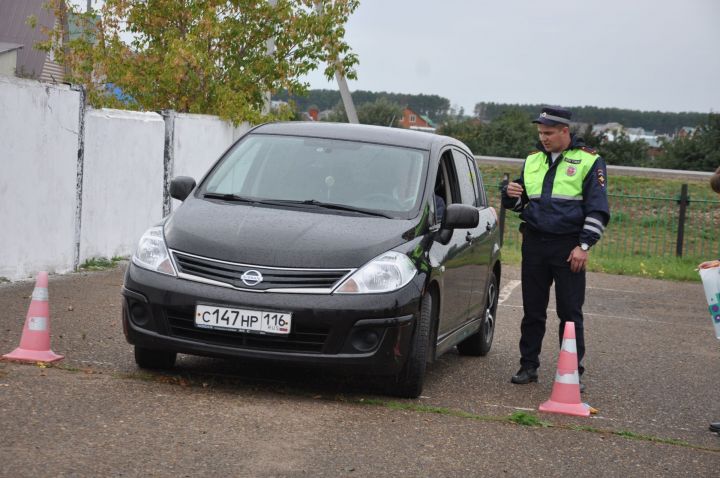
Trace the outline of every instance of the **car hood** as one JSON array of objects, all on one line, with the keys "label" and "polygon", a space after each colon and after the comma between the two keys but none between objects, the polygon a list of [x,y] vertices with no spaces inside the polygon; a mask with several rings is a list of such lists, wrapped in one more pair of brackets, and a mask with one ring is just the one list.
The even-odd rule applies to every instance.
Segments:
[{"label": "car hood", "polygon": [[281,208],[235,203],[225,203],[189,197],[170,217],[165,224],[165,235],[168,248],[201,256],[234,262],[264,266],[312,268],[353,268],[361,266],[378,255],[414,238],[417,221],[331,213],[320,209],[310,211],[302,209]]}]

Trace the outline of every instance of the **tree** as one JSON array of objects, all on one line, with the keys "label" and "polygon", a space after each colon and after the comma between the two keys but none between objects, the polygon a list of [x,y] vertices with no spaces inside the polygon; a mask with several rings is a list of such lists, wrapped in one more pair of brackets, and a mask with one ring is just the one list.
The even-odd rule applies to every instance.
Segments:
[{"label": "tree", "polygon": [[[266,91],[274,92],[284,89],[292,93],[304,93],[308,86],[299,79],[325,62],[325,74],[330,80],[338,66],[348,78],[355,79],[357,59],[343,39],[345,22],[358,5],[358,0],[321,1],[321,12],[314,11],[316,0],[277,0],[276,5],[264,0],[106,0],[98,15],[70,11],[83,34],[63,43],[61,39],[67,36],[60,22],[40,47],[54,52],[56,58],[70,70],[66,81],[84,85],[93,106],[118,106],[123,102],[107,91],[106,85],[111,84],[120,89],[129,100],[122,106],[146,110],[172,109],[181,112],[215,114],[237,123],[243,121],[259,122],[265,119],[262,113]],[[50,4],[60,19],[64,0],[50,0]],[[275,52],[268,55],[267,42],[274,38]],[[291,111],[281,111],[273,116],[290,117]]]},{"label": "tree", "polygon": [[[403,108],[399,104],[392,102],[383,96],[374,101],[361,104],[357,109],[358,119],[361,124],[365,124],[385,126],[397,126],[398,122],[401,118],[403,113]],[[341,122],[348,122],[342,103],[337,104],[328,118],[328,121]]]},{"label": "tree", "polygon": [[537,140],[537,131],[528,115],[517,109],[509,109],[503,113],[496,119],[489,123],[483,123],[478,119],[461,120],[456,118],[449,120],[441,126],[438,132],[455,138],[465,143],[475,154],[482,155],[504,157],[525,158]]},{"label": "tree", "polygon": [[679,138],[674,141],[665,143],[664,152],[658,159],[658,164],[665,168],[704,171],[714,171],[720,164],[720,114],[709,114],[705,122],[690,136],[683,138]]}]

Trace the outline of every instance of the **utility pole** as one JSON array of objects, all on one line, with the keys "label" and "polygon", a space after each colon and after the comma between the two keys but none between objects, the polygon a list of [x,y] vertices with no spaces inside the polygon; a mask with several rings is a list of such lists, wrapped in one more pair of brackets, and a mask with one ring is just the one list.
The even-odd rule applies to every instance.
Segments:
[{"label": "utility pole", "polygon": [[[340,66],[340,62],[338,58],[334,58],[330,60],[334,63],[335,69],[335,76],[340,92],[343,103],[348,119],[349,123],[357,124],[359,123],[357,113],[347,83],[345,76],[342,74],[342,70]],[[322,15],[322,10],[323,0],[317,0],[315,4],[318,15]]]},{"label": "utility pole", "polygon": [[[271,93],[269,90],[264,93],[264,104],[262,110],[262,114],[265,115],[269,114],[271,110]],[[273,56],[275,52],[275,38],[271,37],[266,40],[266,56]],[[272,7],[275,7],[277,4],[277,0],[268,0],[268,4]]]}]

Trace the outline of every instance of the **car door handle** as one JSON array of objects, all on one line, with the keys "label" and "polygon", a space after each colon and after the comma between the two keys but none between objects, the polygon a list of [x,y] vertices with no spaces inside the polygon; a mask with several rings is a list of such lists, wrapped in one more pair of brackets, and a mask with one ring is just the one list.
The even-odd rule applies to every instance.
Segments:
[{"label": "car door handle", "polygon": [[472,242],[474,238],[471,232],[469,230],[466,234],[466,238],[465,238],[467,242],[472,243]]},{"label": "car door handle", "polygon": [[486,225],[486,230],[489,231],[492,229],[492,225],[491,222],[488,221]]}]

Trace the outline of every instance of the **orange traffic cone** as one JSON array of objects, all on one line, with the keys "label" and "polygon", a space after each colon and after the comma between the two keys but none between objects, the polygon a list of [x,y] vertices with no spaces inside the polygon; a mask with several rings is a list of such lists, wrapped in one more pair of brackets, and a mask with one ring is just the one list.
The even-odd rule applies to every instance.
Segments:
[{"label": "orange traffic cone", "polygon": [[539,410],[545,412],[587,417],[591,414],[589,409],[580,402],[580,387],[574,322],[566,322],[560,354],[558,361],[557,370],[550,400],[540,405]]},{"label": "orange traffic cone", "polygon": [[4,359],[33,362],[52,362],[60,360],[64,357],[54,353],[50,348],[50,326],[48,294],[48,273],[43,271],[38,273],[35,286],[25,322],[19,347],[9,354],[3,355]]}]

